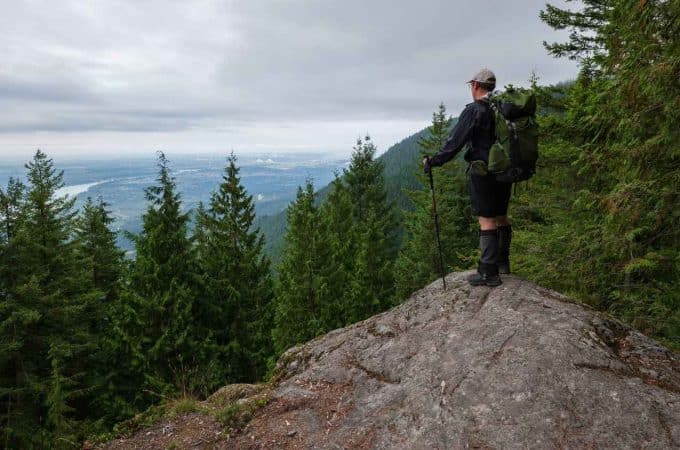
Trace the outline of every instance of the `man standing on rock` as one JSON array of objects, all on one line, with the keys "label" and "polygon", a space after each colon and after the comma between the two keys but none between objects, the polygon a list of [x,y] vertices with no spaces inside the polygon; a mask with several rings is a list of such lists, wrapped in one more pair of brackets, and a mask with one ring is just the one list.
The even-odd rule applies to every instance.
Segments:
[{"label": "man standing on rock", "polygon": [[[477,215],[480,228],[479,234],[481,253],[477,273],[467,278],[471,285],[499,286],[502,282],[499,274],[510,274],[509,259],[509,250],[511,238],[511,226],[507,217],[507,213],[511,191],[511,183],[502,183],[497,181],[494,175],[489,173],[481,175],[472,166],[469,179],[469,190],[473,215]],[[468,148],[464,156],[466,161],[483,161],[488,164],[489,150],[495,140],[495,123],[494,114],[489,103],[489,97],[495,88],[496,80],[494,73],[487,69],[482,69],[468,82],[474,102],[465,106],[447,141],[439,152],[432,157],[423,159],[424,168],[427,173],[432,167],[440,166],[454,158],[466,144]]]}]

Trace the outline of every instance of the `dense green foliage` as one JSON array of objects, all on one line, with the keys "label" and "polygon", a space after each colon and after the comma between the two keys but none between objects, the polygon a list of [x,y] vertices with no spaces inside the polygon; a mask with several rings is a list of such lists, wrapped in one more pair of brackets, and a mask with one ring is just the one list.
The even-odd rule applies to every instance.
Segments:
[{"label": "dense green foliage", "polygon": [[[394,202],[396,218],[399,226],[397,232],[397,244],[401,243],[403,235],[402,218],[401,214],[405,210],[410,210],[414,207],[407,195],[407,191],[420,189],[421,183],[417,177],[418,172],[414,169],[421,155],[421,149],[418,144],[419,139],[427,135],[428,131],[424,129],[412,135],[393,145],[376,159],[383,164],[383,171],[388,201]],[[263,216],[256,220],[256,224],[262,231],[266,238],[265,252],[272,262],[275,268],[279,264],[284,244],[283,240],[286,228],[287,211],[285,210],[278,214]],[[316,192],[315,201],[318,207],[330,193],[332,183],[323,187]]]},{"label": "dense green foliage", "polygon": [[317,207],[312,182],[308,181],[304,190],[299,188],[296,200],[288,209],[288,227],[285,237],[286,243],[278,271],[279,279],[276,300],[274,339],[279,353],[295,344],[303,342],[321,333],[361,320],[391,306],[394,291],[393,264],[397,249],[396,233],[397,229],[393,204],[388,201],[383,176],[383,163],[374,159],[375,147],[368,137],[355,145],[349,168],[333,182],[321,207]]},{"label": "dense green foliage", "polygon": [[295,202],[288,209],[288,229],[286,235],[286,246],[279,269],[279,275],[275,307],[275,315],[273,335],[276,350],[280,353],[296,343],[305,341],[323,332],[324,327],[321,321],[320,276],[322,265],[320,260],[322,243],[320,239],[320,221],[319,212],[314,202],[314,191],[312,182],[308,180],[304,189],[299,186]]},{"label": "dense green foliage", "polygon": [[80,215],[76,220],[75,225],[76,238],[81,242],[78,248],[80,253],[94,285],[104,296],[104,301],[107,306],[116,300],[120,287],[120,282],[122,274],[124,252],[116,248],[116,233],[109,228],[114,222],[106,203],[100,198],[95,204],[89,196]]},{"label": "dense green foliage", "polygon": [[[358,140],[353,153],[349,169],[345,171],[343,179],[352,209],[352,227],[350,233],[355,248],[351,253],[354,258],[350,271],[352,278],[348,287],[350,302],[347,308],[347,323],[358,321],[387,308],[390,304],[394,291],[393,263],[397,253],[397,226],[394,205],[387,197],[383,173],[385,164],[374,159],[376,148],[367,136],[364,141]],[[335,232],[338,239],[344,240],[341,229]]]},{"label": "dense green foliage", "polygon": [[[403,223],[406,233],[395,267],[396,289],[396,298],[400,301],[433,279],[441,276],[440,260],[437,245],[432,195],[428,176],[421,171],[420,158],[433,155],[442,148],[448,136],[453,119],[447,116],[445,106],[441,104],[437,112],[433,113],[433,120],[427,134],[420,137],[418,144],[421,150],[419,159],[411,170],[417,173],[418,189],[404,190],[413,205],[411,209],[404,211],[404,219]],[[476,224],[472,218],[466,182],[465,165],[461,158],[457,158],[447,164],[432,171],[435,200],[439,218],[443,264],[445,273],[470,267],[471,257],[477,247]]]},{"label": "dense green foliage", "polygon": [[122,251],[115,247],[116,235],[110,228],[113,221],[104,201],[88,199],[78,215],[73,209],[74,199],[55,196],[63,184],[63,175],[40,150],[26,167],[28,186],[12,178],[5,190],[0,190],[0,380],[2,446],[6,448],[76,448],[89,435],[103,431],[165,397],[179,394],[205,396],[224,383],[262,380],[273,355],[270,332],[272,289],[268,260],[262,255],[263,237],[253,229],[254,206],[239,180],[235,157],[229,159],[223,182],[211,199],[209,208],[199,210],[194,235],[188,235],[189,214],[184,212],[166,157],[159,153],[157,184],[146,189],[148,208],[143,217],[144,229],[133,238],[137,249],[135,261],[124,261]]},{"label": "dense green foliage", "polygon": [[196,219],[200,225],[194,232],[202,290],[200,296],[199,317],[204,329],[200,331],[200,335],[211,336],[217,348],[211,350],[210,358],[215,378],[205,386],[209,388],[225,382],[249,381],[262,379],[267,369],[267,360],[272,354],[271,336],[268,330],[271,324],[273,287],[270,275],[269,262],[263,255],[264,240],[257,229],[252,229],[255,216],[252,196],[248,195],[241,183],[235,157],[232,153],[218,190],[212,194],[208,210],[199,208]]},{"label": "dense green foliage", "polygon": [[[513,257],[516,272],[618,316],[673,347],[680,348],[680,270],[678,211],[680,184],[680,78],[680,46],[680,7],[677,2],[647,1],[636,4],[614,0],[584,2],[578,13],[548,5],[540,18],[557,29],[574,29],[567,43],[545,44],[552,55],[580,60],[581,71],[575,82],[540,88],[532,76],[532,86],[540,100],[541,152],[537,176],[514,191],[510,212],[515,225]],[[410,194],[416,208],[405,216],[406,238],[396,265],[399,297],[437,277],[432,221],[427,188]],[[463,268],[474,254],[474,242],[466,242],[464,213],[457,227],[442,232],[445,255],[448,241],[459,240],[459,250],[445,256],[446,264]],[[440,204],[445,199],[461,199],[464,180],[459,179],[448,194],[436,192]],[[439,129],[436,116],[430,131],[434,140]],[[445,174],[435,172],[435,187],[447,185],[436,178]],[[440,217],[447,213],[439,206]],[[422,141],[424,154],[429,147]],[[443,219],[443,227],[452,220]],[[416,163],[411,170],[421,170]]]},{"label": "dense green foliage", "polygon": [[[527,183],[519,184],[511,201],[510,215],[514,223],[513,262],[516,273],[610,312],[673,347],[680,348],[680,255],[678,251],[680,232],[677,224],[680,192],[680,66],[680,5],[676,2],[646,1],[633,4],[616,0],[601,1],[587,0],[577,12],[548,5],[540,17],[556,29],[573,29],[567,43],[544,44],[553,55],[579,60],[581,71],[575,82],[540,88],[532,76],[532,85],[539,99],[541,136],[538,174]],[[432,222],[426,213],[426,191],[411,193],[416,209],[406,217],[407,236],[397,264],[400,295],[437,276],[433,262]],[[465,237],[461,229],[442,232],[445,241]],[[473,253],[460,246],[462,267]],[[430,130],[433,136],[437,134],[436,120]]]},{"label": "dense green foliage", "polygon": [[[283,220],[268,220],[266,231],[286,234],[283,243],[274,242],[268,251],[280,252],[274,279],[252,200],[241,184],[235,156],[228,159],[222,181],[208,203],[197,208],[193,231],[189,230],[190,212],[184,210],[166,157],[159,154],[157,182],[146,190],[148,205],[141,233],[135,236],[136,260],[125,260],[117,247],[107,203],[90,200],[76,213],[73,199],[55,195],[64,182],[52,161],[40,150],[27,165],[26,185],[12,178],[0,194],[0,441],[4,448],[77,448],[87,436],[107,430],[169,395],[205,396],[222,383],[264,380],[276,356],[293,345],[387,309],[440,275],[430,189],[419,160],[439,150],[453,123],[442,104],[433,115],[432,126],[398,143],[378,159],[370,138],[357,141],[349,168],[317,194],[311,181],[300,187]],[[661,1],[584,0],[578,13],[548,5],[540,17],[553,28],[573,30],[567,43],[545,44],[550,53],[579,60],[582,70],[574,82],[542,87],[530,81],[539,101],[541,141],[537,175],[512,194],[510,213],[514,226],[512,257],[514,272],[609,312],[675,348],[680,348],[680,267],[678,213],[680,190],[680,3]],[[475,221],[470,215],[464,163],[459,158],[433,171],[446,272],[471,267],[477,254]]]},{"label": "dense green foliage", "polygon": [[137,255],[130,272],[130,286],[126,293],[127,304],[132,304],[137,318],[126,327],[128,341],[136,343],[135,354],[131,356],[143,370],[144,388],[162,396],[173,389],[192,390],[191,381],[197,373],[205,373],[210,360],[202,341],[207,338],[199,330],[200,324],[193,318],[196,307],[196,262],[195,253],[188,236],[189,215],[181,210],[181,200],[170,172],[169,163],[161,152],[158,163],[159,173],[156,185],[146,188],[147,210],[143,217],[143,231],[138,235],[133,237]]},{"label": "dense green foliage", "polygon": [[542,118],[544,133],[542,173],[533,185],[534,192],[521,196],[519,207],[523,214],[519,217],[528,233],[517,237],[523,272],[545,284],[573,294],[630,322],[640,329],[675,346],[680,346],[680,255],[678,251],[680,229],[677,225],[680,190],[680,28],[680,3],[659,1],[627,2],[609,1],[583,1],[584,8],[577,13],[550,6],[540,15],[553,28],[570,28],[574,30],[568,42],[546,45],[551,54],[579,59],[582,69],[579,77],[566,93],[544,90],[543,99],[564,112]]},{"label": "dense green foliage", "polygon": [[[55,196],[56,190],[63,186],[63,173],[55,171],[52,160],[39,150],[26,166],[29,185],[25,188],[14,180],[10,180],[7,190],[2,193],[3,221],[2,254],[2,277],[0,313],[0,330],[2,337],[0,376],[2,381],[2,397],[3,442],[6,447],[31,446],[45,448],[51,445],[60,448],[82,438],[76,423],[89,420],[88,405],[92,400],[92,375],[97,371],[97,328],[102,322],[103,296],[88,273],[81,268],[88,265],[79,249],[79,240],[74,238],[74,221],[73,200]],[[60,439],[52,443],[53,436]]]}]

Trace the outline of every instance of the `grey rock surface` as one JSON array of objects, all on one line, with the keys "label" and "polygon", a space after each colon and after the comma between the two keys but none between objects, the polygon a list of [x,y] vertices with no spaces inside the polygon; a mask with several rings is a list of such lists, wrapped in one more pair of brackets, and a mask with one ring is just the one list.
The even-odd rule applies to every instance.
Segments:
[{"label": "grey rock surface", "polygon": [[347,328],[336,330],[286,352],[279,361],[278,374],[269,403],[256,413],[246,430],[217,446],[223,448],[298,448],[321,449],[364,448],[389,449],[526,448],[680,448],[680,356],[614,319],[577,304],[561,295],[514,276],[503,276],[504,284],[498,288],[469,287],[464,278],[470,272],[447,275],[448,291],[443,292],[440,280],[419,291],[400,306]]}]

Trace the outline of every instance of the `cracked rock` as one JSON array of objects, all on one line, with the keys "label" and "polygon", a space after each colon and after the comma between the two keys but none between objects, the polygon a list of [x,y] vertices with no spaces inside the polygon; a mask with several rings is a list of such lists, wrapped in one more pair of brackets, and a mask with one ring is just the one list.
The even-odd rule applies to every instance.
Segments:
[{"label": "cracked rock", "polygon": [[[275,400],[264,408],[266,420],[253,419],[251,429],[262,434],[264,443],[296,432],[295,448],[487,448],[531,449],[560,448],[680,448],[680,356],[613,318],[581,306],[561,295],[514,276],[505,276],[503,285],[494,289],[483,287],[470,288],[465,281],[466,272],[447,276],[448,291],[444,293],[438,280],[391,310],[294,348],[286,358],[305,363],[288,371],[275,388],[281,404],[277,413]],[[295,422],[296,430],[272,425]],[[295,387],[302,380],[313,392]]]}]

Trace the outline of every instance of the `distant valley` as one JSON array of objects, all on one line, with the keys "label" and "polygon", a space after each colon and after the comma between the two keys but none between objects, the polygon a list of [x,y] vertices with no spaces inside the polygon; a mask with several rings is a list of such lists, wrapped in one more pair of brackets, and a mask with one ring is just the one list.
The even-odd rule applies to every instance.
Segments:
[{"label": "distant valley", "polygon": [[[152,158],[135,158],[88,161],[61,160],[53,157],[57,170],[63,170],[65,186],[57,193],[77,197],[76,207],[81,206],[89,196],[95,199],[101,196],[108,204],[116,221],[113,228],[136,233],[141,230],[141,217],[147,206],[144,190],[155,183],[157,172],[156,161]],[[297,154],[275,155],[267,154],[242,157],[238,160],[242,182],[253,197],[257,216],[274,215],[285,209],[290,201],[294,199],[297,186],[304,184],[306,178],[312,178],[316,186],[324,186],[332,180],[336,171],[340,171],[347,165],[347,160],[334,155],[330,157],[322,154]],[[212,191],[216,189],[221,181],[227,155],[221,156],[190,155],[169,157],[185,211],[196,209],[200,201],[208,202]],[[25,177],[24,164],[2,164],[0,168],[0,186],[4,189],[10,177]],[[120,233],[118,245],[127,251],[132,251],[132,243]]]},{"label": "distant valley", "polygon": [[[307,178],[311,178],[318,193],[318,202],[323,201],[327,193],[328,184],[348,166],[349,152],[347,158],[319,153],[301,154],[264,154],[239,157],[238,161],[242,182],[254,200],[257,216],[255,226],[260,227],[266,238],[265,252],[276,264],[285,232],[287,206],[295,198],[297,187],[303,185]],[[113,227],[120,232],[117,244],[129,254],[133,255],[133,245],[121,231],[137,233],[141,230],[141,217],[147,206],[143,190],[155,183],[157,174],[156,159],[150,157],[101,160],[73,160],[53,158],[58,169],[64,171],[65,185],[58,193],[77,197],[76,207],[80,207],[88,197],[103,198],[116,220]],[[195,210],[200,201],[208,202],[212,191],[216,189],[221,180],[227,155],[177,155],[169,157],[185,211]],[[420,151],[417,141],[428,131],[424,129],[393,145],[377,158],[384,163],[386,184],[389,199],[396,202],[398,211],[410,207],[403,190],[419,189],[416,174]],[[5,188],[9,177],[24,177],[23,163],[0,164],[0,187]]]}]

